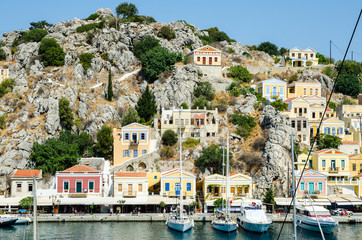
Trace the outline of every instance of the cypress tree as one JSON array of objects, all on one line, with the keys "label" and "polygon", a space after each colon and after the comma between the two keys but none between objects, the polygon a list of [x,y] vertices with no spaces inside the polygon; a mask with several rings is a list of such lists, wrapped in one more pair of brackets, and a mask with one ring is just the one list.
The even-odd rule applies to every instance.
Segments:
[{"label": "cypress tree", "polygon": [[154,97],[147,86],[145,91],[142,95],[140,99],[139,99],[135,108],[137,110],[139,117],[145,121],[146,122],[150,121],[150,120],[157,112],[157,107],[156,102]]},{"label": "cypress tree", "polygon": [[107,100],[110,101],[112,101],[113,95],[112,79],[111,74],[111,70],[109,70],[108,86],[107,96]]}]

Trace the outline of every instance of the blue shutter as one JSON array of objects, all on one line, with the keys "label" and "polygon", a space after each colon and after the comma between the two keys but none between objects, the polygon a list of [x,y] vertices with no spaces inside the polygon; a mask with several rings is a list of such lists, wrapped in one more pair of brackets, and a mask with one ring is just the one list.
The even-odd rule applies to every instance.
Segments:
[{"label": "blue shutter", "polygon": [[320,182],[318,184],[318,190],[321,191],[323,190],[323,184],[324,183]]},{"label": "blue shutter", "polygon": [[304,181],[303,183],[302,181],[300,187],[301,191],[304,191],[305,189]]},{"label": "blue shutter", "polygon": [[169,186],[170,184],[169,183],[165,183],[165,191],[169,191]]},{"label": "blue shutter", "polygon": [[187,183],[187,191],[191,191],[191,183]]},{"label": "blue shutter", "polygon": [[126,150],[123,150],[123,157],[127,156],[126,155]]}]

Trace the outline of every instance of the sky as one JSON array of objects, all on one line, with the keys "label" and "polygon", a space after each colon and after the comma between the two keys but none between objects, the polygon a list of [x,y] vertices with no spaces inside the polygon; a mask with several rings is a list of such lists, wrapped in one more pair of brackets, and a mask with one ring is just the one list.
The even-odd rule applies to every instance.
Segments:
[{"label": "sky", "polygon": [[[300,1],[290,0],[224,0],[220,1],[212,0],[129,0],[128,2],[134,3],[138,9],[140,15],[152,16],[159,22],[168,23],[172,21],[183,20],[201,29],[205,29],[216,26],[221,31],[225,32],[232,38],[244,45],[257,45],[265,41],[272,42],[279,47],[292,48],[296,46],[303,48],[310,47],[329,57],[329,51],[330,39],[332,43],[332,58],[342,59],[362,6],[362,0],[304,0]],[[25,30],[30,27],[29,23],[44,20],[54,24],[61,21],[71,20],[75,17],[80,19],[85,18],[100,8],[109,8],[113,10],[123,1],[105,0],[63,0],[59,1],[49,0],[18,0],[6,1],[2,0],[0,6],[0,37],[5,32],[10,32],[14,30]],[[362,19],[361,19],[354,37],[347,59],[351,59],[352,50],[354,60],[362,62]]]}]

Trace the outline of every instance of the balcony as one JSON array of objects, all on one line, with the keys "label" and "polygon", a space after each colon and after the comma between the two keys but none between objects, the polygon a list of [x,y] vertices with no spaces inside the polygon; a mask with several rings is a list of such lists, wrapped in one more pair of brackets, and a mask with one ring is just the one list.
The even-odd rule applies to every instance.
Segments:
[{"label": "balcony", "polygon": [[130,143],[130,145],[138,145],[139,143],[139,141],[137,140],[131,140]]},{"label": "balcony", "polygon": [[70,193],[69,196],[71,198],[86,198],[87,197],[87,193]]},{"label": "balcony", "polygon": [[329,169],[329,173],[338,173],[339,171],[339,167],[330,167]]},{"label": "balcony", "polygon": [[321,194],[320,190],[305,190],[304,193],[305,194],[313,195],[317,195]]},{"label": "balcony", "polygon": [[137,197],[137,191],[124,191],[123,193],[123,197]]}]

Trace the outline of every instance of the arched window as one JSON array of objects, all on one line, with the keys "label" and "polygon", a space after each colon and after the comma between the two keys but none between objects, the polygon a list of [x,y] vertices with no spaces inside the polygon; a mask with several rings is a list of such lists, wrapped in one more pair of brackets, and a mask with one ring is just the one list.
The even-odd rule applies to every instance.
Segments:
[{"label": "arched window", "polygon": [[336,128],[334,127],[332,127],[332,135],[335,136],[336,136]]},{"label": "arched window", "polygon": [[341,127],[339,127],[337,131],[338,134],[343,134],[343,128]]},{"label": "arched window", "polygon": [[325,127],[325,134],[330,134],[330,128],[329,127]]},{"label": "arched window", "polygon": [[141,162],[138,166],[138,170],[142,170],[146,169],[146,164],[143,162]]},{"label": "arched window", "polygon": [[132,165],[128,165],[130,166],[127,166],[126,171],[134,171],[134,169]]}]

